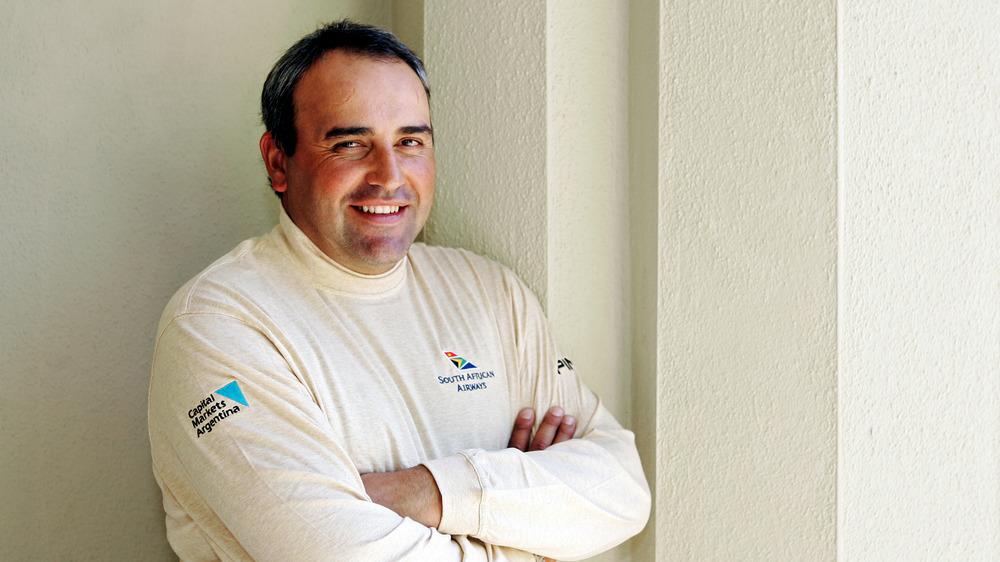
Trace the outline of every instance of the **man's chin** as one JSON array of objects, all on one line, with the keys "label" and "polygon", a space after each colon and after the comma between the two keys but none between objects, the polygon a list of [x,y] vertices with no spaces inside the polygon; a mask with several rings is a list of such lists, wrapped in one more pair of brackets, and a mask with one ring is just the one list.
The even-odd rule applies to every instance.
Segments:
[{"label": "man's chin", "polygon": [[406,256],[413,240],[383,240],[373,243],[366,244],[353,255],[356,266],[351,268],[361,273],[372,275],[384,273],[391,269]]}]

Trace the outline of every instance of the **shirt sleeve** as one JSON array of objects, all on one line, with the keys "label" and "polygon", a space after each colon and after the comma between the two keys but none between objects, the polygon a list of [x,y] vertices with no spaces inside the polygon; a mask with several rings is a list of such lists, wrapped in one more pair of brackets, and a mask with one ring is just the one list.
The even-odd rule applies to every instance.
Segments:
[{"label": "shirt sleeve", "polygon": [[581,380],[570,362],[559,352],[537,299],[513,274],[505,272],[507,302],[500,304],[498,317],[510,323],[500,331],[507,332],[516,365],[511,387],[511,411],[533,406],[539,419],[552,406],[562,406],[567,414],[578,417],[577,437],[536,452],[524,452],[511,448],[499,451],[467,450],[456,456],[424,462],[435,478],[443,497],[441,531],[477,537],[487,543],[505,545],[563,560],[578,560],[609,549],[641,531],[648,519],[651,501],[650,493],[634,443],[634,435],[622,427]]},{"label": "shirt sleeve", "polygon": [[212,557],[224,560],[497,560],[535,560],[529,553],[491,545],[479,538],[441,533],[370,501],[359,474],[343,447],[332,439],[328,419],[268,336],[247,322],[221,313],[183,313],[166,324],[157,342],[149,398],[149,427],[155,476],[163,489],[169,540],[183,560]]}]

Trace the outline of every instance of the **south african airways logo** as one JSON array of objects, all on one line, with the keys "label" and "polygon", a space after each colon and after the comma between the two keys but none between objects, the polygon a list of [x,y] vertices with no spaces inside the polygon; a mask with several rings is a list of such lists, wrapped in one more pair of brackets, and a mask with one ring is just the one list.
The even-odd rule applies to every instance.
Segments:
[{"label": "south african airways logo", "polygon": [[449,351],[445,351],[444,353],[455,366],[458,370],[469,370],[477,368],[475,365],[468,361],[464,358],[457,355]]},{"label": "south african airways logo", "polygon": [[444,351],[444,355],[451,361],[455,368],[462,372],[449,376],[437,376],[438,383],[442,385],[453,385],[457,392],[464,392],[481,390],[485,390],[488,388],[486,380],[494,378],[496,376],[494,372],[490,370],[477,370],[477,366],[464,358],[450,351]]}]

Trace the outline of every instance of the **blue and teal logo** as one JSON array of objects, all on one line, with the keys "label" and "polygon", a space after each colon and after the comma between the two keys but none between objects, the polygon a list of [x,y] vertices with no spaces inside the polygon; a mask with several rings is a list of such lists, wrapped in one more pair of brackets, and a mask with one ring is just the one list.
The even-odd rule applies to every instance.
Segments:
[{"label": "blue and teal logo", "polygon": [[195,407],[189,410],[188,415],[199,439],[203,434],[210,433],[220,422],[241,411],[241,407],[247,407],[248,403],[242,391],[237,382],[233,381],[217,390],[204,399]]}]

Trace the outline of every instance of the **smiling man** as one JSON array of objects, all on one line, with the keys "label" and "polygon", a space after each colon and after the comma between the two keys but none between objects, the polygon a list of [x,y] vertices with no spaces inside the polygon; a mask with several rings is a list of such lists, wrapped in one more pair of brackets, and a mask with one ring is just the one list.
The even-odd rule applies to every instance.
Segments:
[{"label": "smiling man", "polygon": [[168,305],[160,322],[150,387],[149,426],[155,476],[163,492],[169,542],[184,560],[535,560],[535,555],[571,559],[586,557],[616,545],[641,530],[648,516],[650,497],[630,433],[619,426],[559,352],[535,297],[509,269],[465,251],[414,244],[433,203],[435,159],[427,80],[420,60],[385,30],[340,21],[303,38],[280,59],[266,81],[261,101],[266,129],[259,144],[272,187],[282,200],[279,224],[269,233],[241,244],[182,287]]},{"label": "smiling man", "polygon": [[298,138],[291,155],[279,145],[271,131],[261,138],[261,150],[275,191],[283,195],[283,207],[294,223],[328,256],[349,269],[366,274],[384,273],[403,258],[427,218],[433,201],[435,164],[427,93],[419,77],[404,61],[377,61],[343,50],[327,52],[303,75],[294,91],[294,120]]}]

